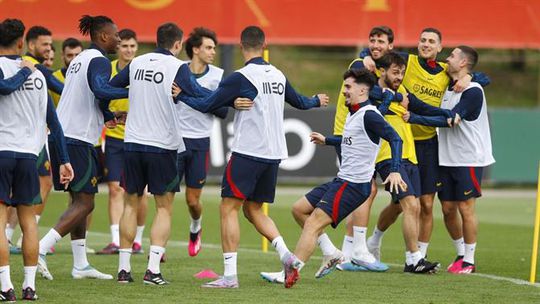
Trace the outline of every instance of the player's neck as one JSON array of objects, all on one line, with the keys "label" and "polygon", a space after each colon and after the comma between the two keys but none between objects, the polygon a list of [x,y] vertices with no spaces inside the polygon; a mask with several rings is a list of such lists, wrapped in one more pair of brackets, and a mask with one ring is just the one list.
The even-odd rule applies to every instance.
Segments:
[{"label": "player's neck", "polygon": [[246,63],[251,60],[255,58],[262,57],[262,51],[257,50],[255,51],[248,51],[244,50],[243,52],[244,62]]},{"label": "player's neck", "polygon": [[207,68],[208,65],[195,57],[194,56],[189,66],[190,69],[193,74],[201,74],[205,72]]},{"label": "player's neck", "polygon": [[464,68],[458,71],[448,73],[451,79],[455,81],[456,81],[462,78],[468,74],[468,73],[467,69]]},{"label": "player's neck", "polygon": [[13,48],[0,48],[0,55],[4,56],[9,55],[20,55],[19,49],[15,47],[11,47]]},{"label": "player's neck", "polygon": [[127,60],[123,60],[122,58],[119,58],[118,61],[117,67],[119,71],[124,69],[129,63],[131,61]]}]

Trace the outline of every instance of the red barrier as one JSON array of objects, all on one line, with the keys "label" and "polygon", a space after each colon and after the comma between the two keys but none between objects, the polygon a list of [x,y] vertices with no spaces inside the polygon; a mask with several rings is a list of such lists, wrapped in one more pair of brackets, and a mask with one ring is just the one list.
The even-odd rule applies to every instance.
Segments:
[{"label": "red barrier", "polygon": [[156,27],[163,22],[172,21],[178,23],[187,33],[195,26],[205,26],[215,30],[221,42],[237,43],[239,34],[243,27],[253,24],[262,26],[267,34],[269,43],[277,44],[332,45],[352,45],[365,44],[370,28],[377,25],[387,25],[393,28],[396,34],[396,45],[413,46],[417,44],[418,35],[423,27],[436,27],[442,31],[444,45],[468,44],[476,47],[497,48],[540,48],[540,0],[501,0],[479,1],[463,0],[445,1],[421,0],[192,0],[0,0],[0,19],[13,17],[22,19],[28,26],[39,24],[50,28],[56,38],[80,37],[77,31],[78,18],[84,14],[104,14],[112,18],[120,28],[128,27],[134,29],[142,41],[154,41]]}]

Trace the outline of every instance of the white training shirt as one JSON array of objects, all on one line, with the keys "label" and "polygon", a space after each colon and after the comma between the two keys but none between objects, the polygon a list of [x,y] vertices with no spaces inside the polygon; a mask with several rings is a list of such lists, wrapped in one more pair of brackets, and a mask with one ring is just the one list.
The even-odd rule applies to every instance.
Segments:
[{"label": "white training shirt", "polygon": [[[48,99],[46,81],[42,73],[38,70],[35,70],[19,89],[6,96],[0,94],[0,151],[12,151],[22,153],[30,153],[38,156],[45,143],[47,131],[46,126],[46,116]],[[11,59],[4,57],[0,57],[0,67],[4,75],[5,79],[12,77],[20,70],[21,59]]]},{"label": "white training shirt", "polygon": [[[177,109],[179,115],[180,131],[184,138],[197,139],[210,137],[212,131],[213,119],[213,115],[209,113],[202,113],[192,108],[183,102],[178,102]],[[208,72],[204,75],[198,78],[197,77],[197,82],[203,87],[213,91],[216,90],[220,83],[223,75],[223,70],[213,65],[208,65]]]},{"label": "white training shirt", "polygon": [[180,152],[185,150],[181,132],[179,130],[179,119],[172,95],[172,84],[181,65],[186,63],[170,55],[153,52],[136,57],[130,64],[129,71],[130,84],[129,95],[130,107],[126,123],[124,142],[151,146],[169,150],[176,150]]},{"label": "white training shirt", "polygon": [[72,138],[86,142],[92,145],[97,144],[103,128],[104,122],[103,114],[99,107],[99,102],[90,88],[87,75],[90,62],[93,58],[105,56],[97,49],[87,49],[82,52],[72,60],[66,72],[66,77],[64,87],[58,104],[57,113],[60,122],[66,137]]},{"label": "white training shirt", "polygon": [[234,152],[265,159],[280,160],[288,158],[288,154],[283,126],[286,78],[281,71],[271,65],[262,65],[250,63],[237,71],[247,78],[255,87],[259,93],[254,100],[254,105],[252,109],[248,111],[236,111],[234,118],[234,137],[231,150]]},{"label": "white training shirt", "polygon": [[[481,89],[483,98],[481,111],[477,119],[473,121],[461,120],[460,124],[452,128],[439,128],[439,165],[453,167],[484,167],[493,164],[495,160],[492,154],[492,148],[488,117],[487,112],[487,105],[485,95],[482,87],[477,82],[471,82],[464,91],[475,87]],[[441,104],[441,108],[446,109],[453,109],[460,100],[462,93],[457,93],[453,91],[447,90],[444,96]]]},{"label": "white training shirt", "polygon": [[349,113],[347,116],[342,137],[341,150],[342,160],[337,177],[355,183],[363,183],[370,182],[373,177],[375,169],[375,163],[380,147],[380,143],[376,144],[372,142],[365,128],[364,119],[366,111],[371,110],[382,116],[376,107],[372,105],[367,105],[362,107],[353,114]]}]

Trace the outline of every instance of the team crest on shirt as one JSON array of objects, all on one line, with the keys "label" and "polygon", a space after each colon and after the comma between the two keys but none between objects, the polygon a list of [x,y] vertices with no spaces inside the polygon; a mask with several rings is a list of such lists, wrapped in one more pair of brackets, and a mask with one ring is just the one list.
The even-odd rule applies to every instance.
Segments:
[{"label": "team crest on shirt", "polygon": [[50,170],[50,166],[51,166],[49,161],[47,161],[44,163],[44,167],[48,172]]},{"label": "team crest on shirt", "polygon": [[92,187],[96,187],[97,183],[97,178],[95,177],[93,177],[90,182],[91,182]]}]

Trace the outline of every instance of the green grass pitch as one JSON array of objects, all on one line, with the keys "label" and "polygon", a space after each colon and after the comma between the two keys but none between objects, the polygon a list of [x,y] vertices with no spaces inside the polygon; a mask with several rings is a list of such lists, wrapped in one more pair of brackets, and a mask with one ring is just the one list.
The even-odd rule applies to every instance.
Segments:
[{"label": "green grass pitch", "polygon": [[[165,287],[143,286],[142,277],[146,267],[146,254],[132,257],[132,271],[136,283],[121,286],[114,281],[71,280],[72,255],[68,236],[56,246],[57,254],[48,257],[49,268],[55,279],[49,282],[37,276],[37,289],[40,300],[49,303],[143,303],[147,302],[176,303],[428,303],[540,303],[540,290],[538,286],[522,285],[498,278],[503,277],[527,281],[529,273],[535,199],[529,196],[489,196],[478,201],[479,233],[476,261],[478,272],[495,276],[490,278],[481,275],[459,276],[449,274],[444,271],[434,275],[403,274],[404,246],[399,220],[383,238],[382,260],[392,265],[387,273],[345,273],[337,271],[322,279],[315,279],[314,274],[320,264],[320,251],[317,250],[302,272],[300,281],[291,289],[265,282],[259,276],[259,271],[279,271],[280,265],[277,255],[271,246],[267,254],[261,252],[261,238],[245,219],[241,219],[241,241],[238,259],[240,290],[208,290],[199,287],[203,282],[192,275],[208,267],[218,272],[222,272],[218,206],[220,197],[216,187],[205,189],[203,197],[204,206],[203,227],[203,248],[198,257],[188,257],[186,244],[189,226],[189,217],[182,192],[176,196],[171,241],[167,249],[168,261],[161,266],[162,274],[172,283]],[[275,205],[270,206],[270,214],[278,226],[290,249],[294,248],[300,232],[290,213],[290,206],[304,191],[278,187]],[[454,257],[454,249],[442,223],[440,206],[436,205],[433,237],[428,253],[430,260],[442,262],[443,270]],[[98,194],[88,241],[90,247],[100,249],[110,241],[106,194]],[[41,236],[54,224],[66,206],[67,196],[62,193],[53,193],[40,223]],[[89,262],[102,271],[116,275],[119,256],[103,256],[89,255]],[[19,297],[22,280],[22,258],[14,255],[11,262],[12,279]],[[388,202],[388,195],[380,190],[372,212],[370,234],[379,211]],[[343,222],[337,229],[327,231],[337,247],[341,247],[345,227]],[[151,198],[143,247],[146,251],[149,245],[148,236],[154,205]]]}]

